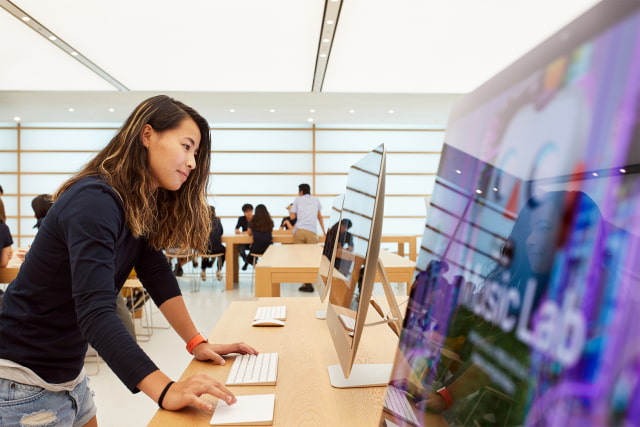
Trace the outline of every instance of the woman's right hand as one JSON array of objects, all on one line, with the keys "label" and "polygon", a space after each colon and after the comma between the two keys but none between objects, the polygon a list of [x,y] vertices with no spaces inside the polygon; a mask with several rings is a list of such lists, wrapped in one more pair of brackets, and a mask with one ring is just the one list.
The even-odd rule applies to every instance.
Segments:
[{"label": "woman's right hand", "polygon": [[199,373],[182,381],[175,382],[169,389],[163,399],[162,404],[163,408],[169,410],[178,410],[188,406],[193,406],[208,411],[212,410],[213,406],[210,402],[202,398],[202,395],[207,394],[214,396],[222,400],[231,405],[237,401],[232,392],[221,383],[206,374]]}]

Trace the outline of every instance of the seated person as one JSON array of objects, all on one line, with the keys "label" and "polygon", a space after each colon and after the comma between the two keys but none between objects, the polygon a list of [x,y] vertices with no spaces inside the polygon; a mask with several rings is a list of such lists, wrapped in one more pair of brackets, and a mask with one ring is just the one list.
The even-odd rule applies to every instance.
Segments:
[{"label": "seated person", "polygon": [[351,263],[352,262],[339,256],[341,251],[342,250],[353,251],[353,235],[346,230],[352,228],[352,220],[345,218],[338,223],[337,221],[327,232],[323,249],[323,255],[327,257],[330,260],[333,254],[333,249],[336,242],[336,238],[338,239],[337,248],[338,253],[335,258],[334,267],[340,271],[344,276],[348,275]]},{"label": "seated person", "polygon": [[[253,217],[253,205],[247,203],[242,206],[243,216],[239,216],[235,229],[235,234],[248,234],[249,223]],[[249,252],[249,245],[245,244],[239,244],[238,247],[238,251],[240,256],[244,262],[242,270],[246,270],[248,265],[247,256]]]},{"label": "seated person", "polygon": [[[249,225],[248,234],[253,237],[253,243],[250,245],[249,252],[255,254],[263,254],[272,242],[272,233],[274,225],[273,221],[265,205],[261,204],[256,207],[255,214]],[[255,262],[253,255],[247,255],[247,261],[252,264]]]},{"label": "seated person", "polygon": [[[13,242],[11,233],[8,227],[5,222],[5,218],[0,218],[0,268],[8,267],[7,266],[13,254],[13,250],[12,248]],[[4,213],[4,208],[2,208],[2,213]],[[0,200],[0,204],[2,203]]]},{"label": "seated person", "polygon": [[291,208],[293,207],[293,203],[290,203],[286,208],[288,212],[288,216],[282,219],[280,226],[281,231],[282,230],[293,230],[294,227],[297,220],[296,218],[292,218],[291,213]]},{"label": "seated person", "polygon": [[48,194],[40,194],[33,199],[31,205],[35,215],[36,219],[36,223],[33,228],[39,229],[47,213],[53,204],[52,195]]},{"label": "seated person", "polygon": [[[207,254],[222,254],[218,263],[218,268],[216,272],[216,276],[218,280],[222,279],[221,269],[225,261],[225,247],[222,243],[223,227],[219,217],[216,216],[215,206],[209,206],[211,218],[211,231],[209,235],[209,240]],[[216,258],[204,257],[201,261],[201,266],[202,270],[201,275],[202,280],[206,280],[206,268],[213,267]]]}]

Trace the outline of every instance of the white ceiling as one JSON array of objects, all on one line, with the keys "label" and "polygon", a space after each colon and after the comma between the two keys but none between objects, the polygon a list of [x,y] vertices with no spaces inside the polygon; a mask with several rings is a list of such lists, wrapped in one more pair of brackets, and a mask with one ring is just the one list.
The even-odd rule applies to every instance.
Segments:
[{"label": "white ceiling", "polygon": [[[0,0],[0,58],[0,122],[11,122],[18,115],[24,123],[45,122],[121,122],[140,100],[158,93],[168,93],[198,109],[212,123],[273,123],[322,124],[407,124],[444,126],[450,105],[463,93],[469,92],[597,2],[593,0],[330,0],[194,0],[179,2],[163,0],[111,0],[104,2],[85,0]],[[32,18],[30,25],[59,37],[54,43],[9,12],[18,8]],[[320,52],[327,52],[326,73],[313,83]],[[339,12],[336,24],[323,23],[323,14],[333,8]],[[328,44],[322,41],[330,28],[335,28],[335,35]],[[77,58],[60,48],[60,44],[79,53]],[[77,59],[93,62],[94,71]]]}]

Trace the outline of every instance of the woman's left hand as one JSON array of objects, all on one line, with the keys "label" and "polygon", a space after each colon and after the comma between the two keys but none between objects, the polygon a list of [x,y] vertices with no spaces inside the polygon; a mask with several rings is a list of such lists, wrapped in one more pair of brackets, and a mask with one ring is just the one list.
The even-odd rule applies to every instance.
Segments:
[{"label": "woman's left hand", "polygon": [[203,342],[194,348],[193,354],[196,359],[202,361],[210,360],[217,364],[221,365],[225,365],[225,360],[222,356],[230,353],[249,354],[258,354],[257,350],[245,343],[240,342],[229,344],[212,344],[207,342]]}]

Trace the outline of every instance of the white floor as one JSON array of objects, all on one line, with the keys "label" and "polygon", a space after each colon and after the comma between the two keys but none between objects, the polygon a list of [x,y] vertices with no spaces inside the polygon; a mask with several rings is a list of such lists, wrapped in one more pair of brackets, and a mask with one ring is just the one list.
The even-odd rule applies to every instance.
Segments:
[{"label": "white floor", "polygon": [[[131,394],[104,362],[97,364],[93,361],[85,364],[86,371],[90,376],[90,385],[95,394],[95,401],[98,408],[98,422],[100,427],[131,427],[146,426],[157,410],[157,405],[143,393]],[[204,283],[199,276],[188,275],[178,279],[189,311],[199,329],[207,335],[213,329],[215,324],[232,301],[241,298],[249,298],[253,296],[251,290],[251,266],[248,271],[240,275],[240,282],[230,291],[224,291],[224,281],[220,282],[210,275]],[[158,310],[153,306],[152,316],[154,327],[152,336],[145,342],[139,338],[139,343],[160,369],[174,379],[178,379],[192,358],[185,349],[184,344],[172,329],[165,329],[168,325]],[[298,285],[281,286],[281,296],[318,297],[317,292],[311,293],[298,292]],[[192,285],[200,283],[199,291],[193,291]],[[140,321],[136,320],[136,327],[140,332]],[[185,268],[185,274],[191,270],[190,266]],[[146,310],[151,305],[147,303]]]}]

